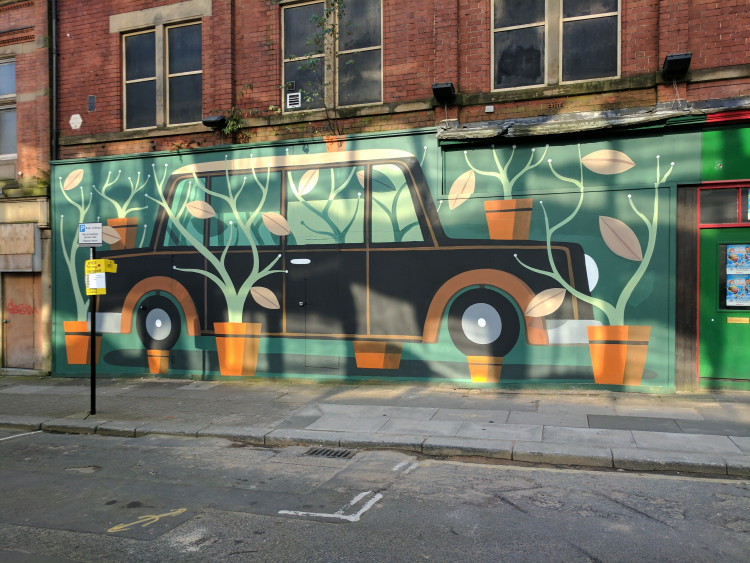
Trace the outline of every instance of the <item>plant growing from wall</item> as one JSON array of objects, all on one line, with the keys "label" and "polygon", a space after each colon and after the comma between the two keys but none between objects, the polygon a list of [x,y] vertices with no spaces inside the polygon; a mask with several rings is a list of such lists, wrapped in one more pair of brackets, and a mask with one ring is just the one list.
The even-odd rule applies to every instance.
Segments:
[{"label": "plant growing from wall", "polygon": [[[222,251],[218,257],[187,229],[182,220],[186,212],[194,218],[205,220],[215,216],[214,208],[202,198],[188,201],[192,193],[190,189],[186,192],[185,201],[177,204],[178,209],[177,214],[167,201],[164,192],[164,187],[167,176],[167,165],[160,179],[154,171],[154,179],[156,186],[157,198],[146,195],[164,210],[170,222],[178,231],[206,260],[212,267],[213,271],[194,268],[182,268],[174,265],[175,270],[203,275],[218,286],[226,300],[228,321],[241,323],[246,300],[249,294],[261,306],[271,309],[278,309],[280,305],[276,297],[271,290],[255,285],[263,278],[272,274],[282,273],[286,270],[273,269],[281,257],[280,253],[264,267],[260,268],[260,256],[252,226],[259,216],[268,230],[274,235],[284,236],[290,233],[288,223],[280,214],[272,212],[261,213],[269,189],[270,169],[267,173],[265,185],[260,180],[253,166],[252,173],[253,181],[261,193],[260,201],[254,209],[241,212],[238,201],[247,183],[247,178],[243,176],[240,187],[233,186],[228,168],[225,173],[228,193],[224,194],[207,188],[204,182],[193,172],[193,184],[203,193],[226,202],[231,210],[233,220],[229,222],[229,235]],[[225,262],[227,254],[235,239],[235,229],[242,233],[248,242],[252,258],[249,272],[238,288],[229,274]]]}]

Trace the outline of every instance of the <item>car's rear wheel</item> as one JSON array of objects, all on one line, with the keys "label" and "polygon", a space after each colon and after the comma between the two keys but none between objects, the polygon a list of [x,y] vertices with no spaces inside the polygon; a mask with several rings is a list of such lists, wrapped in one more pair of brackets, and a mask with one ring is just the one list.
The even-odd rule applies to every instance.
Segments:
[{"label": "car's rear wheel", "polygon": [[482,356],[503,357],[511,350],[518,340],[520,333],[520,322],[518,314],[512,302],[501,294],[490,289],[483,288],[468,291],[458,296],[450,306],[448,321],[449,333],[454,344],[466,356]]},{"label": "car's rear wheel", "polygon": [[162,295],[151,295],[142,301],[137,311],[136,318],[136,324],[138,335],[145,348],[149,350],[169,350],[176,344],[181,332],[181,319],[178,307],[168,298]]}]

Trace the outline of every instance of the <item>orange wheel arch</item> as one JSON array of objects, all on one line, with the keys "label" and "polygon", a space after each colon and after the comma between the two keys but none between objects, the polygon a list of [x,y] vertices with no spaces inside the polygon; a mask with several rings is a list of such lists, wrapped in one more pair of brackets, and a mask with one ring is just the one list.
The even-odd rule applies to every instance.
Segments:
[{"label": "orange wheel arch", "polygon": [[[453,297],[464,289],[473,286],[483,286],[495,288],[504,291],[515,300],[521,311],[525,311],[535,294],[527,284],[517,277],[509,273],[491,269],[481,269],[464,272],[453,277],[443,284],[434,296],[427,313],[423,334],[423,342],[432,343],[437,341],[440,325],[445,311],[449,302]],[[547,345],[549,341],[547,332],[542,318],[522,316],[526,331],[528,343],[534,345]]]},{"label": "orange wheel arch", "polygon": [[131,288],[123,303],[121,319],[121,333],[130,334],[132,327],[132,320],[136,305],[144,295],[154,291],[168,293],[177,300],[185,316],[187,332],[192,336],[200,335],[200,326],[197,311],[193,301],[185,287],[174,279],[163,276],[155,276],[141,281]]}]

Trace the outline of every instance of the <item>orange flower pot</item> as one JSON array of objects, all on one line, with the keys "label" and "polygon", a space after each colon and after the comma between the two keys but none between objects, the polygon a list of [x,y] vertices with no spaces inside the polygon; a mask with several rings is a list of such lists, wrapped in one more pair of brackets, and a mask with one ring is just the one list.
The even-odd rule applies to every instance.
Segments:
[{"label": "orange flower pot", "polygon": [[169,350],[159,350],[151,349],[147,351],[149,371],[152,374],[164,374],[168,373],[170,353]]},{"label": "orange flower pot", "polygon": [[356,364],[358,368],[373,369],[398,369],[400,362],[402,350],[402,344],[393,342],[353,341]]},{"label": "orange flower pot", "polygon": [[326,147],[327,152],[335,152],[342,151],[346,150],[346,136],[339,136],[333,135],[331,136],[325,136],[323,137]]},{"label": "orange flower pot", "polygon": [[120,236],[121,240],[118,242],[110,244],[110,249],[115,250],[135,248],[138,224],[138,217],[128,217],[124,218],[111,218],[107,220],[107,225],[115,229]]},{"label": "orange flower pot", "polygon": [[502,357],[474,356],[467,356],[467,359],[472,382],[481,383],[496,383],[500,381],[500,377],[503,359]]},{"label": "orange flower pot", "polygon": [[651,326],[587,326],[594,379],[597,384],[632,385],[640,385],[645,365],[650,335]]},{"label": "orange flower pot", "polygon": [[[89,364],[91,352],[90,345],[90,329],[87,321],[63,321],[65,337],[67,361],[69,365],[78,365]],[[97,335],[96,339],[95,362],[98,364],[101,345],[101,335]]]},{"label": "orange flower pot", "polygon": [[261,330],[261,323],[215,322],[214,328],[221,375],[228,376],[254,376],[256,372]]},{"label": "orange flower pot", "polygon": [[533,199],[511,199],[507,200],[489,200],[484,203],[490,238],[494,240],[528,240],[533,203]]}]

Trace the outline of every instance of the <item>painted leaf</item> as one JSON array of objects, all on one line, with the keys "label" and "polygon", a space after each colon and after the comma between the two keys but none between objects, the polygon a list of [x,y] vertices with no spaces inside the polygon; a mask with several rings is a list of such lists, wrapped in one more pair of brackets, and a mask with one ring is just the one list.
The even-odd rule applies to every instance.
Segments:
[{"label": "painted leaf", "polygon": [[286,219],[278,213],[272,212],[266,212],[262,214],[263,223],[272,234],[279,236],[285,236],[291,233],[289,225]]},{"label": "painted leaf", "polygon": [[626,154],[619,151],[604,149],[592,153],[582,158],[581,163],[591,171],[599,174],[610,175],[624,172],[636,165]]},{"label": "painted leaf", "polygon": [[566,294],[566,290],[562,288],[551,288],[541,292],[534,297],[526,308],[525,315],[529,317],[542,317],[550,314],[556,311],[562,304]]},{"label": "painted leaf", "polygon": [[458,177],[454,182],[449,192],[449,209],[453,210],[465,202],[474,191],[475,187],[475,174],[473,170],[469,170]]},{"label": "painted leaf", "polygon": [[78,186],[81,182],[83,178],[84,174],[84,169],[76,169],[68,174],[63,184],[63,190],[68,191]]},{"label": "painted leaf", "polygon": [[299,182],[298,188],[298,192],[300,196],[304,196],[314,189],[318,181],[319,175],[319,170],[316,169],[305,172]]},{"label": "painted leaf", "polygon": [[364,170],[359,170],[356,174],[357,179],[362,188],[365,188],[365,174]]},{"label": "painted leaf", "polygon": [[268,309],[279,309],[280,305],[274,293],[270,289],[262,287],[253,287],[251,290],[251,294],[255,302],[261,306]]},{"label": "painted leaf", "polygon": [[190,214],[199,219],[208,219],[216,215],[215,211],[211,205],[204,201],[200,200],[195,200],[186,204],[186,207]]},{"label": "painted leaf", "polygon": [[102,226],[102,240],[103,242],[111,245],[121,241],[121,237],[117,230],[109,225]]},{"label": "painted leaf", "polygon": [[641,246],[637,237],[630,227],[621,221],[611,217],[601,216],[599,219],[600,230],[604,241],[611,251],[626,259],[640,262],[643,258]]}]

